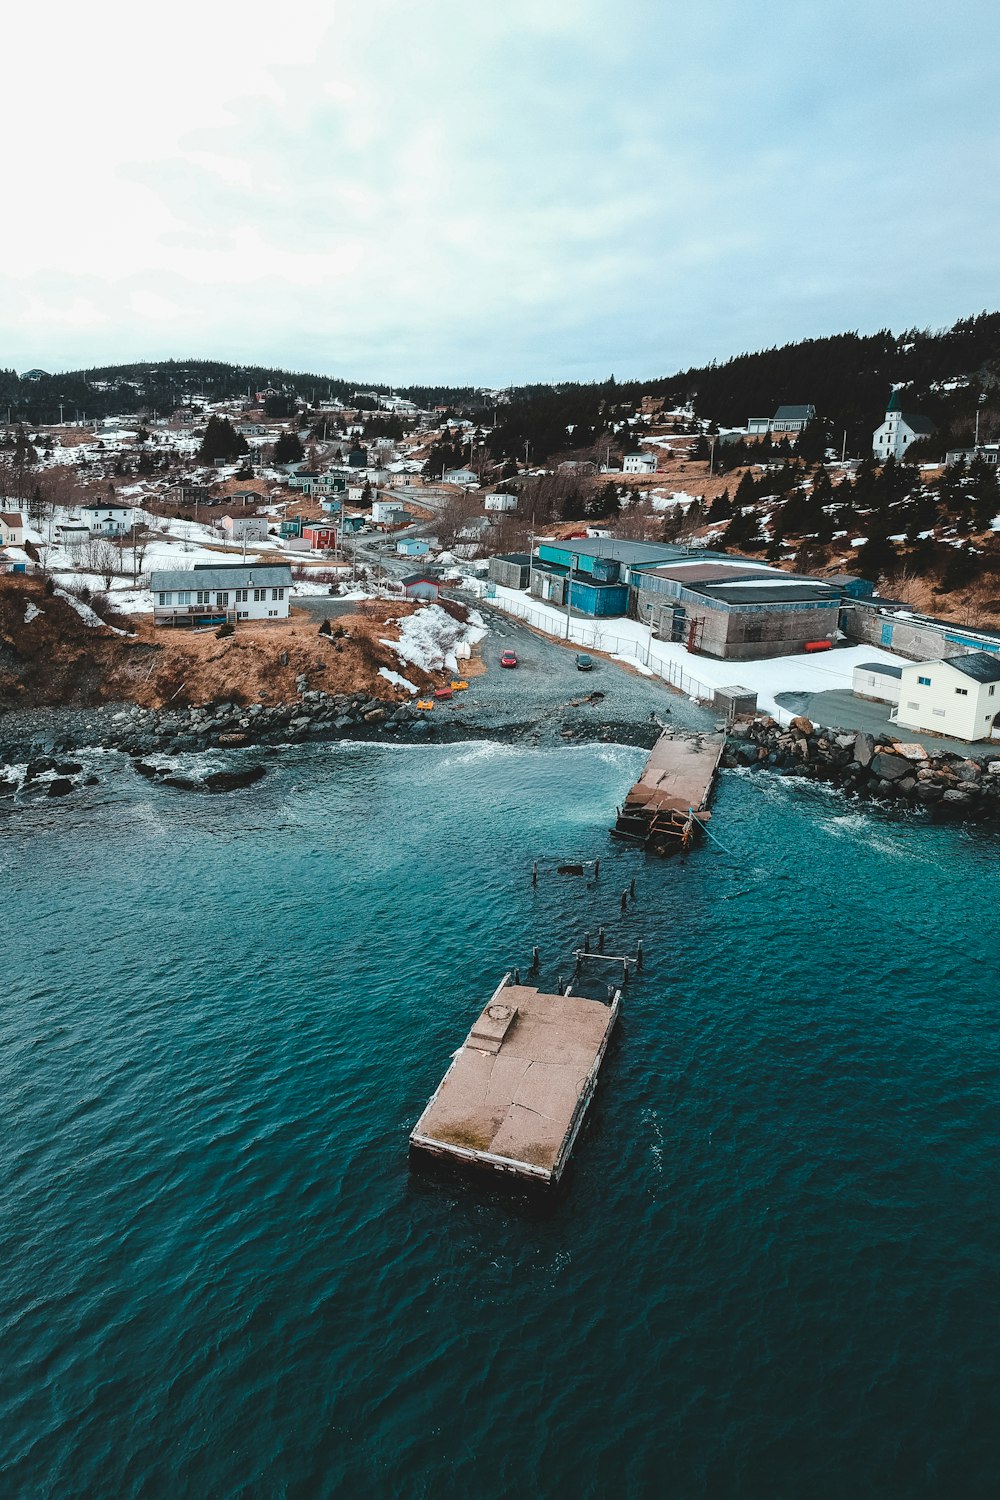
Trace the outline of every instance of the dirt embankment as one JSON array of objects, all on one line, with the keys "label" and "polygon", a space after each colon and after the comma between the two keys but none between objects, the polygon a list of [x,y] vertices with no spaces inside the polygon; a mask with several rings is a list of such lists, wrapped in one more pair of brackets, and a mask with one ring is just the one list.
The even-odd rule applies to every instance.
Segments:
[{"label": "dirt embankment", "polygon": [[359,613],[334,619],[331,628],[344,634],[321,635],[316,617],[294,610],[287,621],[240,625],[232,635],[221,638],[215,632],[153,626],[147,617],[132,617],[127,623],[133,634],[116,634],[106,627],[89,626],[68,601],[46,591],[41,579],[9,575],[0,579],[0,710],[52,706],[90,706],[125,700],[156,709],[171,702],[197,704],[220,700],[279,703],[296,699],[296,678],[303,674],[329,694],[365,691],[383,699],[410,698],[378,674],[381,667],[403,672],[419,689],[440,685],[414,666],[402,669],[393,649],[380,642],[398,635],[393,622],[411,613],[416,606],[408,601],[371,601],[359,606]]}]

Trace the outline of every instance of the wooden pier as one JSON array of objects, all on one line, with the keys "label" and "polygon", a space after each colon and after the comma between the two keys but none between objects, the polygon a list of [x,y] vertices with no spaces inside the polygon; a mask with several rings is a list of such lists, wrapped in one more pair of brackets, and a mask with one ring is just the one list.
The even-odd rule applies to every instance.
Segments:
[{"label": "wooden pier", "polygon": [[545,994],[534,988],[511,983],[507,974],[476,1021],[410,1136],[411,1159],[434,1158],[463,1166],[482,1168],[553,1187],[560,1180],[596,1086],[597,1077],[619,1010],[620,992],[616,990],[608,1004],[578,996]]},{"label": "wooden pier", "polygon": [[696,735],[683,737],[665,731],[653,747],[641,776],[625,798],[612,833],[617,838],[638,844],[654,853],[664,855],[689,847],[700,823],[706,822],[710,816],[708,805],[725,742],[723,735]]}]

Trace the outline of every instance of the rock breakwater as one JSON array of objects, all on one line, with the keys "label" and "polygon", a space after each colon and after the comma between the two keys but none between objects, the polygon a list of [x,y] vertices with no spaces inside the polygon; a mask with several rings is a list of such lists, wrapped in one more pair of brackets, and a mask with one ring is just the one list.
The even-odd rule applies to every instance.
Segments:
[{"label": "rock breakwater", "polygon": [[898,741],[886,736],[824,728],[801,716],[792,719],[787,729],[768,716],[738,723],[731,729],[721,764],[726,768],[745,767],[834,784],[846,793],[869,800],[910,804],[935,810],[939,815],[969,818],[1000,818],[1000,748],[969,756],[927,749],[923,744]]}]

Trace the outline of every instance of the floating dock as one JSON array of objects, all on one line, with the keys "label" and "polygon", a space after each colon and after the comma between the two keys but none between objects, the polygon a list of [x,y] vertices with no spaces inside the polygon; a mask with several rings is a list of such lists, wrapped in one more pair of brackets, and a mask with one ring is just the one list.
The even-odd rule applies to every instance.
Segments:
[{"label": "floating dock", "polygon": [[507,974],[473,1026],[410,1136],[411,1158],[435,1158],[458,1165],[483,1168],[551,1186],[559,1182],[596,1086],[597,1076],[618,1014],[621,992],[615,991],[609,1004],[571,994],[553,995],[511,982]]},{"label": "floating dock", "polygon": [[722,735],[677,736],[665,731],[653,747],[641,776],[626,797],[612,832],[617,838],[636,843],[655,853],[667,854],[689,847],[699,823],[709,819],[708,805],[725,742]]}]

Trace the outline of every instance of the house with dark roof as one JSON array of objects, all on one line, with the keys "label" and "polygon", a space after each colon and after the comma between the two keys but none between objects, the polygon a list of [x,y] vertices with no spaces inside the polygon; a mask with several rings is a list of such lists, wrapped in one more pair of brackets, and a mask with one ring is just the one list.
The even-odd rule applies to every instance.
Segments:
[{"label": "house with dark roof", "polygon": [[796,405],[780,405],[772,418],[752,417],[748,420],[747,435],[763,435],[767,433],[798,434],[816,415],[816,408],[812,403]]},{"label": "house with dark roof", "polygon": [[865,662],[855,666],[852,675],[852,691],[854,696],[877,702],[898,704],[901,684],[902,666],[879,662]]},{"label": "house with dark roof", "polygon": [[288,617],[292,583],[290,565],[252,561],[236,564],[197,564],[191,569],[153,570],[149,576],[153,599],[154,623],[192,626],[248,620],[284,619]]},{"label": "house with dark roof", "polygon": [[936,661],[913,662],[902,665],[899,704],[889,717],[901,727],[973,742],[1000,737],[1000,656],[987,651],[973,651]]},{"label": "house with dark roof", "polygon": [[934,425],[927,417],[903,410],[903,392],[894,388],[890,397],[884,421],[873,433],[873,452],[875,457],[883,462],[891,456],[897,460],[902,459],[910,445],[919,438],[929,436],[936,430]]},{"label": "house with dark roof", "polygon": [[419,572],[403,576],[400,581],[406,597],[433,600],[437,600],[440,595],[440,580],[425,573]]}]

